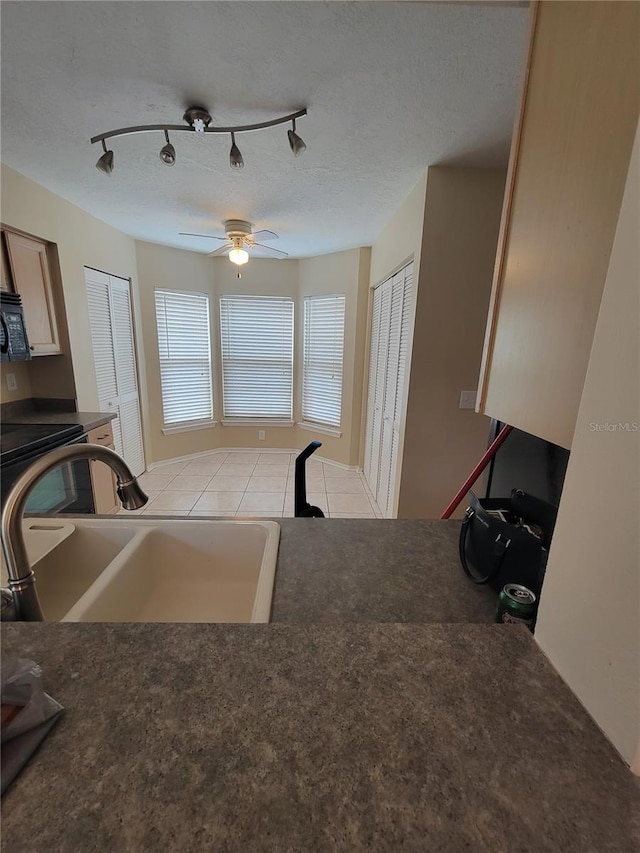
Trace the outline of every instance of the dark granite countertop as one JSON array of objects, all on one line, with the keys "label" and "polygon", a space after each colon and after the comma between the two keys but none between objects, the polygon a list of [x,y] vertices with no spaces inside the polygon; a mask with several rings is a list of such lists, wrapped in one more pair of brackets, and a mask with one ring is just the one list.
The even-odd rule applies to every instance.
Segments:
[{"label": "dark granite countertop", "polygon": [[14,422],[18,423],[33,424],[53,424],[74,425],[78,424],[82,426],[85,433],[114,419],[117,415],[103,412],[78,412],[48,411],[45,410],[41,411],[33,411],[14,416]]},{"label": "dark granite countertop", "polygon": [[498,597],[490,588],[474,586],[463,574],[458,555],[459,521],[417,520],[340,519],[293,518],[276,520],[282,526],[272,609],[272,622],[380,622],[491,623],[495,615]]},{"label": "dark granite countertop", "polygon": [[467,625],[305,625],[19,624],[2,625],[3,657],[28,656],[43,665],[46,689],[67,708],[62,719],[3,799],[2,849],[12,853],[143,851],[417,851],[539,853],[631,853],[638,849],[640,802],[632,775],[523,627]]}]

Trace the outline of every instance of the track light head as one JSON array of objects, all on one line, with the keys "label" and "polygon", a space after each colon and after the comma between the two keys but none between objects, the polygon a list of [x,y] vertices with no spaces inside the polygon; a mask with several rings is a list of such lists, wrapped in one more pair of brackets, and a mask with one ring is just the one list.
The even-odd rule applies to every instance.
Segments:
[{"label": "track light head", "polygon": [[105,142],[102,139],[102,144],[104,152],[96,163],[96,168],[101,172],[107,176],[111,176],[114,168],[114,156],[113,151],[107,149]]},{"label": "track light head", "polygon": [[292,122],[292,129],[288,130],[288,137],[291,150],[296,157],[303,153],[306,149],[306,145],[302,138],[295,132],[296,125],[295,118]]},{"label": "track light head", "polygon": [[244,166],[244,161],[241,153],[238,147],[235,142],[235,135],[232,131],[231,135],[232,141],[232,145],[230,151],[230,164],[231,168],[236,169],[242,169]]},{"label": "track light head", "polygon": [[176,161],[176,154],[174,146],[170,143],[168,133],[165,129],[165,134],[166,144],[162,148],[159,153],[160,160],[167,166],[173,166]]}]

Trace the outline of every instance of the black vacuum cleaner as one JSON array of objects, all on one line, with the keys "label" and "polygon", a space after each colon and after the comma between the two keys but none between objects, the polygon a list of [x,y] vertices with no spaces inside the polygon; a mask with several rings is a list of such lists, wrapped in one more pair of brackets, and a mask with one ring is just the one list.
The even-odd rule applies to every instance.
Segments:
[{"label": "black vacuum cleaner", "polygon": [[295,482],[294,503],[295,517],[324,517],[324,513],[319,507],[310,505],[307,501],[306,486],[306,460],[323,444],[318,441],[313,441],[296,457],[295,468]]}]

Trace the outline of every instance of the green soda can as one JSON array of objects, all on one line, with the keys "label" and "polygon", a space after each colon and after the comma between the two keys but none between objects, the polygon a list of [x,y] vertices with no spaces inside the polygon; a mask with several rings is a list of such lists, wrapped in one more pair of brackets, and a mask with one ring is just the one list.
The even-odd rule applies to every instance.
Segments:
[{"label": "green soda can", "polygon": [[532,631],[534,626],[536,606],[536,596],[531,590],[519,584],[508,583],[499,594],[498,606],[495,621],[499,623],[515,624],[520,623],[525,624]]}]

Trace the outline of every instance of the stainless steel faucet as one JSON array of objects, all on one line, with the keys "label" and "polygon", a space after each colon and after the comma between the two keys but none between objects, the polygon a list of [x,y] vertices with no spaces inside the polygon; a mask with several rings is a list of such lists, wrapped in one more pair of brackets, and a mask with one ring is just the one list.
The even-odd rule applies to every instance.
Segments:
[{"label": "stainless steel faucet", "polygon": [[[2,512],[1,527],[2,547],[7,567],[9,590],[3,590],[3,619],[14,619],[28,621],[45,621],[35,586],[36,579],[27,554],[22,527],[25,506],[33,489],[43,476],[62,463],[84,459],[105,462],[114,472],[117,479],[117,494],[124,508],[130,510],[138,509],[145,505],[148,499],[124,460],[112,450],[103,446],[88,444],[75,444],[56,449],[40,457],[22,473],[9,492]],[[8,591],[13,597],[13,612],[9,613],[10,608],[6,607]]]}]

